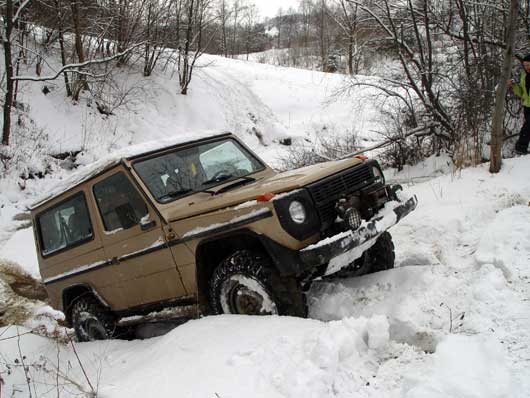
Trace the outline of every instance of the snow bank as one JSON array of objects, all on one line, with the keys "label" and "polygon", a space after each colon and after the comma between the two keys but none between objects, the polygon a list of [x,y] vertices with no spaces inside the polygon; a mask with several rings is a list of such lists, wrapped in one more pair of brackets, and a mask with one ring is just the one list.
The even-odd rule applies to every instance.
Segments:
[{"label": "snow bank", "polygon": [[33,278],[41,280],[34,237],[32,227],[16,231],[0,250],[0,259],[6,260],[15,263],[21,264],[25,272],[29,273]]},{"label": "snow bank", "polygon": [[[99,372],[99,395],[117,398],[152,396],[154,390],[159,397],[176,396],[219,397],[327,397],[331,396],[348,397],[363,389],[372,377],[378,359],[388,346],[388,324],[384,317],[352,319],[329,323],[291,318],[220,316],[189,322],[162,337],[144,341],[121,342],[117,341],[76,344],[90,379],[95,382]],[[21,336],[21,347],[27,363],[35,363],[45,358],[50,365],[56,363],[57,347],[53,341],[32,336]],[[47,391],[55,384],[55,372],[48,373],[31,367],[31,375],[37,394]],[[63,361],[70,360],[71,378],[85,386],[82,376],[70,347],[61,347]],[[23,372],[18,368],[5,379],[6,395],[10,394],[14,385],[24,385]],[[6,358],[12,361],[19,356],[17,345],[0,340],[0,350]],[[0,330],[4,337],[16,336],[15,328]],[[72,388],[70,393],[63,392],[62,396],[73,396],[76,391]]]},{"label": "snow bank", "polygon": [[394,169],[385,169],[385,175],[386,179],[394,183],[404,183],[418,181],[423,181],[452,173],[455,168],[452,160],[450,156],[442,152],[439,156],[433,155],[413,166],[405,165],[401,171]]},{"label": "snow bank", "polygon": [[530,206],[516,206],[499,212],[492,223],[487,226],[480,239],[475,257],[478,263],[482,265],[487,264],[491,264],[501,269],[507,279],[512,279],[524,267],[528,267],[530,263]]},{"label": "snow bank", "polygon": [[426,368],[419,369],[418,373],[405,379],[403,390],[403,398],[482,398],[487,397],[492,398],[515,397],[518,389],[514,384],[508,369],[506,352],[500,343],[494,339],[481,337],[451,335],[441,342],[435,354],[429,360]]}]

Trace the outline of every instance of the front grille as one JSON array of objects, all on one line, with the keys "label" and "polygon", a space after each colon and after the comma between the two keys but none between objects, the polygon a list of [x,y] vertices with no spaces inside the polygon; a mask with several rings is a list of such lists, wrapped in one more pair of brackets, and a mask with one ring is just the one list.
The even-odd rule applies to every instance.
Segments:
[{"label": "front grille", "polygon": [[372,165],[366,162],[325,178],[309,185],[307,187],[314,201],[319,214],[323,230],[330,226],[336,218],[335,205],[340,198],[364,188],[374,182],[375,178],[372,172]]}]

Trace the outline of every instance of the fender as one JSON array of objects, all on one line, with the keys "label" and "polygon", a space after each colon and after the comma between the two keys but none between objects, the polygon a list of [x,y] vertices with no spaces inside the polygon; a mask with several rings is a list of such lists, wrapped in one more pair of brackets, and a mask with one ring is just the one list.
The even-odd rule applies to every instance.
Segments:
[{"label": "fender", "polygon": [[78,298],[87,295],[92,295],[106,308],[110,310],[111,308],[104,298],[100,295],[94,287],[89,284],[85,283],[80,283],[71,285],[62,290],[61,297],[60,308],[64,314],[68,317],[69,310],[73,301]]},{"label": "fender", "polygon": [[[235,251],[242,249],[247,249],[262,250],[269,255],[279,273],[283,276],[287,276],[298,275],[306,269],[299,256],[299,252],[285,247],[265,236],[257,233],[248,229],[240,229],[220,235],[202,240],[198,245],[196,251],[196,276],[199,292],[203,292],[207,291],[209,278],[219,263]],[[212,248],[217,250],[208,250],[208,247]]]}]

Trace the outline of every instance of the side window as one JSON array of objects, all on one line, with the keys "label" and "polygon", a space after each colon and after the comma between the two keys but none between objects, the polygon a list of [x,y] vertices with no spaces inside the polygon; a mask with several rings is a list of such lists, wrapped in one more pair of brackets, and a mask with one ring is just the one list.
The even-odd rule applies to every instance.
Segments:
[{"label": "side window", "polygon": [[37,218],[42,246],[42,254],[45,256],[81,242],[93,238],[93,232],[84,194],[79,194],[57,206],[40,214]]},{"label": "side window", "polygon": [[120,172],[109,177],[101,182],[94,185],[93,190],[95,198],[103,220],[105,231],[112,232],[129,229],[140,223],[141,219],[148,214],[148,210],[144,201],[138,192],[126,176]]}]

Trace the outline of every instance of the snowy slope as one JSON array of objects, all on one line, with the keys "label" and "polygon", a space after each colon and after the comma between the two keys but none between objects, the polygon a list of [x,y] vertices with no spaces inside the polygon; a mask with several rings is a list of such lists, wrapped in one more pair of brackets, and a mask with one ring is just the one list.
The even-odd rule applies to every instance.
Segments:
[{"label": "snowy slope", "polygon": [[[361,104],[351,98],[344,98],[332,101],[333,94],[344,84],[343,76],[289,68],[284,68],[205,55],[200,60],[201,66],[196,69],[188,96],[178,95],[178,82],[172,68],[156,70],[152,77],[144,78],[139,69],[125,69],[115,76],[117,92],[129,92],[124,101],[124,105],[115,110],[115,115],[105,116],[99,114],[94,103],[83,99],[75,105],[64,95],[62,82],[24,84],[19,99],[30,106],[28,114],[47,137],[46,144],[52,152],[85,150],[88,161],[96,159],[108,151],[131,144],[178,135],[183,131],[204,130],[229,130],[238,135],[269,161],[274,162],[278,151],[283,148],[277,143],[281,138],[292,137],[308,138],[313,141],[324,127],[328,133],[346,134],[354,130],[370,136],[369,130],[378,124],[373,112],[374,102]],[[44,95],[41,90],[45,86],[52,89],[51,93]]]},{"label": "snowy slope", "polygon": [[[500,175],[489,175],[486,166],[468,169],[407,187],[408,191],[417,195],[420,202],[418,209],[392,230],[396,246],[396,269],[359,278],[322,281],[314,285],[308,297],[311,320],[274,317],[209,317],[180,326],[163,337],[140,341],[113,341],[76,344],[77,349],[91,382],[103,397],[179,396],[200,397],[314,397],[499,398],[527,398],[530,394],[530,347],[530,267],[530,185],[527,172],[530,167],[530,156],[506,161]],[[57,344],[44,337],[24,335],[19,340],[26,363],[43,366],[30,366],[32,387],[41,393],[51,390],[55,395],[57,379],[62,397],[72,396],[89,386],[70,347],[60,347],[60,378],[56,378]],[[0,329],[0,350],[4,362],[13,364],[19,356],[15,327]],[[15,366],[10,376],[5,373],[5,364],[0,364],[0,374],[4,378],[7,397],[16,389],[18,396],[28,396],[23,371]],[[20,236],[8,245],[12,251],[24,244]]]}]

